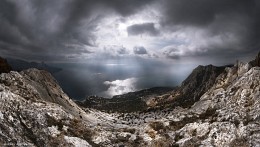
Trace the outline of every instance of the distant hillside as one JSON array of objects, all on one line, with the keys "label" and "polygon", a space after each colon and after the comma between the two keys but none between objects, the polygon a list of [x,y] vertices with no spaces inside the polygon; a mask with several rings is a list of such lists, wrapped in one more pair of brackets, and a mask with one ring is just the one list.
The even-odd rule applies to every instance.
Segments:
[{"label": "distant hillside", "polygon": [[112,99],[95,96],[91,96],[86,98],[83,102],[77,101],[78,104],[84,107],[90,108],[94,108],[100,110],[110,111],[115,112],[115,111],[120,112],[128,112],[143,111],[148,109],[148,107],[146,103],[146,100],[151,98],[152,97],[158,96],[171,91],[175,89],[174,88],[168,87],[156,87],[152,88],[146,89],[140,91],[125,93],[127,94],[113,96]]},{"label": "distant hillside", "polygon": [[41,70],[45,70],[51,73],[55,73],[60,71],[63,69],[59,68],[50,66],[43,62],[40,63],[36,62],[30,62],[18,59],[16,59],[8,58],[7,60],[10,65],[11,65],[12,69],[16,71],[20,71],[25,70],[31,68],[35,68]]}]

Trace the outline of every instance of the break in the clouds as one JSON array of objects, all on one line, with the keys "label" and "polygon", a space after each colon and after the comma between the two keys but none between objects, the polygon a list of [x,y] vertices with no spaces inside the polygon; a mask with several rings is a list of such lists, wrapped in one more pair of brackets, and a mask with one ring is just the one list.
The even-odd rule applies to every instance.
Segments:
[{"label": "break in the clouds", "polygon": [[47,1],[31,0],[18,1],[14,0],[3,0],[0,5],[0,23],[1,27],[0,32],[0,42],[1,54],[17,57],[42,60],[47,59],[51,59],[56,60],[65,58],[69,56],[83,57],[88,55],[91,51],[92,53],[100,47],[96,42],[98,37],[95,33],[98,31],[99,27],[102,27],[101,20],[111,15],[115,15],[123,17],[127,17],[141,10],[145,5],[149,4],[152,0],[145,0],[141,1],[137,0],[127,0],[123,1],[113,0],[109,1],[105,0],[56,0],[58,1],[45,0]]},{"label": "break in the clouds", "polygon": [[135,78],[130,78],[123,80],[107,81],[104,82],[105,86],[106,85],[110,87],[104,92],[104,95],[111,97],[111,96],[124,94],[125,93],[132,92],[136,90],[136,85],[135,85],[137,81],[137,79]]}]

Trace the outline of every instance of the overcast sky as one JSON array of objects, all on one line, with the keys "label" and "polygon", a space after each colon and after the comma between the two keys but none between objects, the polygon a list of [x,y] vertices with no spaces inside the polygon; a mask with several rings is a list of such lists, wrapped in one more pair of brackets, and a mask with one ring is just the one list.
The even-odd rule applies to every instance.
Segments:
[{"label": "overcast sky", "polygon": [[260,19],[260,2],[256,0],[147,0],[43,0],[2,0],[0,4],[0,53],[5,56],[11,56],[34,60],[77,61],[95,57],[104,54],[114,56],[145,56],[149,58],[166,58],[178,60],[185,56],[216,56],[220,54],[227,54],[231,55],[244,54],[259,51]]},{"label": "overcast sky", "polygon": [[[151,61],[170,62],[174,64],[188,64],[192,63],[219,64],[227,64],[232,63],[237,59],[248,59],[255,55],[259,50],[260,44],[260,0],[140,0],[2,0],[0,4],[0,55],[6,57],[23,58],[21,59],[52,62],[71,62],[92,63],[97,62],[109,64],[113,64],[116,60],[118,65],[121,59],[133,59],[140,58]],[[114,81],[104,83],[107,85]]]}]

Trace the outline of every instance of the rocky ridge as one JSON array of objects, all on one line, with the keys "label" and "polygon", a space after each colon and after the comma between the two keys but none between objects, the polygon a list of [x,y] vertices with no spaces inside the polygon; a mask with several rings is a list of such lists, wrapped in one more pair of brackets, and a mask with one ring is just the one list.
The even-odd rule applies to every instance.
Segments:
[{"label": "rocky ridge", "polygon": [[91,108],[78,107],[73,101],[69,99],[48,72],[32,69],[18,73],[19,72],[1,73],[0,84],[0,146],[8,145],[19,146],[25,145],[30,146],[118,146],[148,146],[152,147],[163,146],[181,146],[185,147],[196,146],[259,146],[260,142],[260,106],[260,67],[249,63],[238,62],[237,64],[231,67],[226,67],[223,72],[218,75],[213,85],[190,107],[182,107],[178,106],[173,108],[169,107],[161,110],[157,109],[146,111],[127,113],[107,113]]},{"label": "rocky ridge", "polygon": [[7,59],[8,64],[12,67],[12,70],[20,72],[20,71],[25,70],[31,68],[36,68],[40,70],[45,70],[51,73],[52,74],[59,72],[63,69],[55,67],[54,67],[47,64],[43,62],[30,62],[18,59],[8,58]]},{"label": "rocky ridge", "polygon": [[[79,136],[84,136],[84,133],[78,133],[82,130],[87,130],[86,123],[91,121],[91,125],[96,124],[96,119],[90,114],[88,114],[76,105],[62,90],[51,75],[51,74],[45,71],[41,71],[36,69],[29,69],[19,73],[12,71],[9,73],[2,73],[0,76],[0,123],[0,146],[12,145],[17,146],[25,145],[30,146],[43,146],[41,145],[52,146],[58,144],[70,145],[71,141],[80,142],[84,144],[89,144],[85,140],[81,140]],[[61,139],[60,132],[64,132]],[[87,131],[91,133],[91,130]]]},{"label": "rocky ridge", "polygon": [[159,96],[153,98],[148,100],[147,103],[149,107],[161,108],[166,108],[170,107],[173,108],[178,106],[185,107],[189,107],[199,100],[202,95],[213,86],[215,82],[217,77],[222,73],[224,72],[226,67],[230,67],[231,65],[217,67],[212,65],[203,66],[199,65],[201,66],[196,67],[188,77],[182,82],[181,86],[180,86],[176,88],[172,91],[163,95]]}]

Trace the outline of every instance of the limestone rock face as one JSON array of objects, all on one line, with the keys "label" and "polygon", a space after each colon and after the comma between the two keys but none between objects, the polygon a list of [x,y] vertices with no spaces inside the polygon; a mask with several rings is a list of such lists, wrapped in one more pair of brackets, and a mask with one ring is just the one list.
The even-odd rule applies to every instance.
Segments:
[{"label": "limestone rock face", "polygon": [[[193,112],[197,115],[202,115],[207,112],[212,111],[212,113],[207,120],[200,120],[203,121],[199,124],[209,123],[208,132],[206,139],[201,140],[200,138],[201,143],[206,145],[225,146],[239,145],[244,146],[255,146],[259,145],[260,137],[260,133],[254,130],[259,127],[260,97],[260,67],[248,68],[248,64],[239,64],[238,67],[226,68],[227,72],[219,76],[216,84],[207,92],[201,97],[199,102],[195,103],[189,111]],[[198,124],[196,129],[202,129]]]},{"label": "limestone rock face", "polygon": [[48,72],[35,69],[30,69],[19,73],[11,71],[10,73],[1,73],[0,78],[0,146],[10,145],[13,146],[19,146],[23,145],[28,146],[40,146],[44,145],[49,146],[55,146],[55,144],[64,145],[68,146],[79,143],[88,144],[86,140],[90,140],[87,135],[84,137],[84,133],[81,134],[77,132],[85,130],[91,133],[91,130],[86,127],[87,122],[91,122],[91,124],[95,124],[95,119],[80,108],[71,100],[68,97],[62,90],[51,75]]},{"label": "limestone rock face", "polygon": [[180,89],[182,96],[181,101],[183,101],[188,104],[188,103],[192,103],[199,100],[199,99],[206,91],[212,87],[215,82],[216,78],[225,70],[225,66],[219,67],[217,67],[212,65],[209,65],[205,66],[199,66],[193,70],[193,71],[187,79],[183,81],[182,85],[181,85]]},{"label": "limestone rock face", "polygon": [[63,107],[66,112],[72,113],[76,116],[80,117],[84,117],[84,115],[79,115],[84,112],[64,93],[56,81],[51,75],[51,74],[47,72],[42,70],[33,69],[29,69],[19,73],[13,71],[9,73],[5,73],[1,74],[0,78],[0,82],[3,83],[4,86],[8,86],[8,90],[9,90],[13,93],[22,97],[28,100],[34,101],[39,100],[47,102],[55,103]]},{"label": "limestone rock face", "polygon": [[211,65],[203,66],[200,65],[192,71],[192,73],[183,81],[181,85],[170,92],[165,94],[161,96],[158,96],[154,98],[147,101],[148,106],[153,107],[167,108],[168,107],[179,107],[177,106],[185,107],[189,107],[191,106],[200,99],[200,97],[214,85],[216,80],[218,76],[224,72],[226,67],[230,67],[228,66],[223,66],[219,67]]}]

